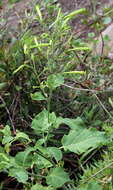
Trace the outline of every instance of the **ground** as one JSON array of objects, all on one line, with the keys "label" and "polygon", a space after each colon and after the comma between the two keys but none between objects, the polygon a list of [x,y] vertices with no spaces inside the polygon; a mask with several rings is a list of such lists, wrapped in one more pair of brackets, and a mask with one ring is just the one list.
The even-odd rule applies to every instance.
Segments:
[{"label": "ground", "polygon": [[[16,36],[18,32],[17,28],[25,16],[25,10],[29,10],[27,11],[30,12],[32,7],[34,6],[34,2],[36,2],[37,1],[27,0],[21,0],[15,4],[11,5],[9,5],[8,0],[4,0],[3,3],[3,5],[1,7],[1,14],[0,16],[1,20],[0,25],[0,29],[7,30],[15,35],[14,34],[16,31]],[[58,0],[62,7],[64,12],[69,12],[74,10],[77,9],[85,7],[91,12],[93,12],[96,7],[96,11],[101,12],[102,8],[105,6],[109,6],[113,4],[113,1],[111,0],[100,0],[96,1],[90,0]],[[76,18],[71,23],[73,27],[73,28],[76,32],[80,32],[84,28],[83,23],[81,25],[80,20],[81,19]],[[80,18],[82,19],[83,17]],[[30,19],[29,17],[28,19]],[[88,31],[88,28],[87,29]]]}]

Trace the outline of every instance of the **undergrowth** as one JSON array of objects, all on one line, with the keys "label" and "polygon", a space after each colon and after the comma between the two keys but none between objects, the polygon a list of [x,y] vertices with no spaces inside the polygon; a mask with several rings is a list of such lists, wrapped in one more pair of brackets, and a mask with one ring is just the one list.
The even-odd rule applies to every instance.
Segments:
[{"label": "undergrowth", "polygon": [[[113,131],[112,127],[113,121],[113,112],[112,79],[112,73],[111,60],[93,56],[87,42],[79,38],[72,31],[68,21],[80,14],[87,14],[86,9],[79,9],[68,14],[64,14],[58,4],[54,4],[42,1],[41,3],[36,5],[32,22],[36,23],[35,30],[29,27],[16,41],[8,43],[4,39],[1,44],[0,57],[0,113],[0,165],[1,185],[0,189],[8,189],[11,187],[14,189],[37,190],[57,190],[55,189],[70,190],[113,190],[113,145],[112,143]],[[89,44],[92,40],[92,33],[89,33]]]}]

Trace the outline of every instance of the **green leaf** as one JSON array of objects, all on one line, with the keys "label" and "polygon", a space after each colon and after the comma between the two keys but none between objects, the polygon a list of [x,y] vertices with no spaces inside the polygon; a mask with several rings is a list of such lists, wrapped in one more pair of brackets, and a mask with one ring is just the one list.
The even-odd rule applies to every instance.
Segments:
[{"label": "green leaf", "polygon": [[25,150],[26,151],[19,152],[16,154],[15,159],[16,164],[18,164],[20,166],[27,168],[31,166],[33,158],[32,154],[29,154],[34,151],[34,148],[30,147]]},{"label": "green leaf", "polygon": [[85,8],[81,8],[81,9],[76,10],[70,13],[63,18],[67,20],[68,18],[68,20],[73,18],[74,17],[79,14],[86,13],[86,9]]},{"label": "green leaf", "polygon": [[24,69],[24,67],[28,67],[28,68],[30,67],[26,65],[28,64],[22,64],[22,65],[18,67],[14,72],[13,70],[13,74],[15,74],[20,71]]},{"label": "green leaf", "polygon": [[32,186],[31,189],[32,190],[56,190],[51,187],[50,186],[46,187],[43,186],[39,184],[36,184]]},{"label": "green leaf", "polygon": [[90,38],[94,38],[95,37],[95,33],[94,32],[90,32],[89,34],[88,32],[88,37]]},{"label": "green leaf", "polygon": [[[87,73],[84,71],[67,71],[69,72],[64,72],[64,74],[76,74],[85,75]],[[80,50],[80,49],[79,48],[79,50]]]},{"label": "green leaf", "polygon": [[9,162],[9,159],[6,154],[2,153],[0,153],[0,162],[3,161]]},{"label": "green leaf", "polygon": [[22,132],[18,132],[16,135],[15,140],[18,140],[20,138],[27,139],[25,140],[31,141],[28,136],[28,135]]},{"label": "green leaf", "polygon": [[36,5],[36,10],[38,15],[41,22],[43,21],[42,16],[42,14],[40,10],[39,5]]},{"label": "green leaf", "polygon": [[62,154],[61,150],[56,147],[48,147],[47,149],[49,154],[54,158],[57,162],[62,159]]},{"label": "green leaf", "polygon": [[103,17],[103,22],[104,24],[108,24],[112,22],[112,21],[111,17],[105,17],[104,19]]},{"label": "green leaf", "polygon": [[56,188],[62,187],[66,182],[70,181],[68,174],[65,172],[63,168],[59,167],[58,168],[54,168],[50,170],[50,174],[46,177],[46,180],[47,184],[52,186]]},{"label": "green leaf", "polygon": [[78,130],[82,129],[80,130],[84,129],[85,125],[83,120],[79,117],[75,118],[77,119],[73,119],[65,118],[62,120],[63,122],[64,123],[70,127],[72,129]]},{"label": "green leaf", "polygon": [[86,184],[79,188],[78,190],[103,190],[102,185],[99,185],[99,183],[95,181],[93,181],[91,182]]},{"label": "green leaf", "polygon": [[31,95],[32,100],[41,101],[39,100],[44,100],[48,99],[44,97],[41,92],[36,92],[32,94]]},{"label": "green leaf", "polygon": [[35,153],[33,157],[33,163],[36,164],[36,165],[38,169],[49,168],[53,166],[51,162],[45,158],[41,156],[37,153]]},{"label": "green leaf", "polygon": [[49,88],[53,90],[54,89],[57,87],[58,87],[64,83],[64,77],[60,74],[58,74],[54,75],[56,74],[52,74],[48,76],[47,80],[47,84]]},{"label": "green leaf", "polygon": [[[33,120],[31,126],[33,130],[34,128],[35,132],[39,133],[43,133],[48,131],[49,127],[56,122],[56,117],[54,112],[49,114],[48,115],[48,111],[46,110],[44,110],[38,114]],[[49,116],[49,121],[48,119]]]},{"label": "green leaf", "polygon": [[58,128],[59,126],[60,125],[64,123],[64,118],[60,117],[58,117],[57,116],[56,121],[54,124],[54,128]]},{"label": "green leaf", "polygon": [[28,179],[28,175],[27,171],[21,168],[13,168],[9,170],[9,176],[14,177],[18,180],[18,182],[22,183],[26,183],[26,182]]},{"label": "green leaf", "polygon": [[93,129],[86,129],[75,131],[77,130],[71,130],[68,135],[64,135],[62,139],[63,148],[66,150],[70,150],[72,152],[79,154],[81,154],[93,148],[94,149],[101,146],[106,144],[108,141],[106,137],[105,138],[105,134],[104,132],[100,132],[95,129],[91,128]]},{"label": "green leaf", "polygon": [[6,154],[2,153],[0,153],[0,171],[4,171],[3,170],[8,168],[9,166],[9,161],[10,161]]},{"label": "green leaf", "polygon": [[109,98],[109,102],[113,109],[113,99]]},{"label": "green leaf", "polygon": [[7,84],[6,82],[2,82],[1,84],[0,82],[0,90],[4,90],[2,89],[4,88],[8,85]]},{"label": "green leaf", "polygon": [[4,135],[5,136],[11,136],[11,131],[9,125],[6,125],[4,129],[0,130]]},{"label": "green leaf", "polygon": [[2,142],[2,144],[6,144],[11,142],[12,140],[13,142],[14,137],[10,136],[4,136]]}]

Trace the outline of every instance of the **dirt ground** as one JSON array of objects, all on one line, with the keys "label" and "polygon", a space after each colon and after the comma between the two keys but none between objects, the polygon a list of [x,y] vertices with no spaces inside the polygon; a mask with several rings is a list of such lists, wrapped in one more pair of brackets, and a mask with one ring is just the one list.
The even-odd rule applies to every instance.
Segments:
[{"label": "dirt ground", "polygon": [[[62,7],[64,12],[70,12],[74,10],[82,8],[86,8],[92,16],[95,10],[97,14],[100,15],[102,14],[102,10],[106,7],[108,7],[113,6],[113,0],[59,0],[59,4],[60,3]],[[82,18],[86,17],[87,21],[89,18],[88,16],[80,16],[80,14],[77,18],[73,19],[71,23],[70,24],[72,25],[73,29],[79,36],[80,33],[80,35],[85,37],[88,32],[91,32],[92,29],[89,26],[89,28],[81,22],[82,20]]]},{"label": "dirt ground", "polygon": [[[9,34],[10,32],[10,35],[14,35],[18,36],[19,31],[19,27],[18,27],[25,16],[25,11],[26,9],[29,13],[37,0],[21,0],[11,6],[8,2],[9,2],[8,0],[4,0],[3,2],[3,6],[0,9],[0,29],[8,31]],[[62,8],[64,12],[70,12],[77,9],[82,8],[87,8],[92,14],[94,10],[94,9],[99,12],[99,11],[103,9],[103,7],[109,6],[113,5],[113,0],[58,0],[58,1],[61,5]],[[85,28],[85,27],[81,21],[84,16],[80,16],[79,14],[79,16],[72,20],[70,24],[72,25],[74,31],[78,33],[79,34],[82,30],[83,35],[85,30],[85,33],[88,33],[90,30],[90,28]],[[31,19],[33,18],[29,17],[27,18],[33,20]],[[86,18],[87,20],[87,17]]]}]

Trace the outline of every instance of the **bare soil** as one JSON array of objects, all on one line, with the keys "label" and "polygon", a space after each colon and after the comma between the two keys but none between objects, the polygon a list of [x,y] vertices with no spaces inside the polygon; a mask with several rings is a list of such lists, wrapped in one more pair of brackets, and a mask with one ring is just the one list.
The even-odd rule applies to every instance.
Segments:
[{"label": "bare soil", "polygon": [[[13,32],[14,33],[15,31],[18,32],[17,29],[23,18],[25,18],[25,13],[26,9],[29,13],[36,2],[36,0],[20,0],[20,1],[16,3],[11,5],[8,0],[4,0],[3,3],[3,4],[0,10],[0,18],[1,20],[0,25],[0,29],[8,29],[9,32]],[[84,8],[84,7],[90,11],[93,15],[94,8],[95,6],[96,11],[103,8],[105,6],[109,6],[113,5],[113,0],[100,0],[96,1],[90,0],[58,0],[58,1],[61,5],[62,8],[64,12],[69,12],[80,8]],[[74,30],[77,31],[82,30],[83,26],[84,27],[82,22],[81,21],[83,17],[79,15],[78,17],[71,22],[71,26],[72,25]],[[82,24],[82,28],[81,25],[81,23]]]}]

